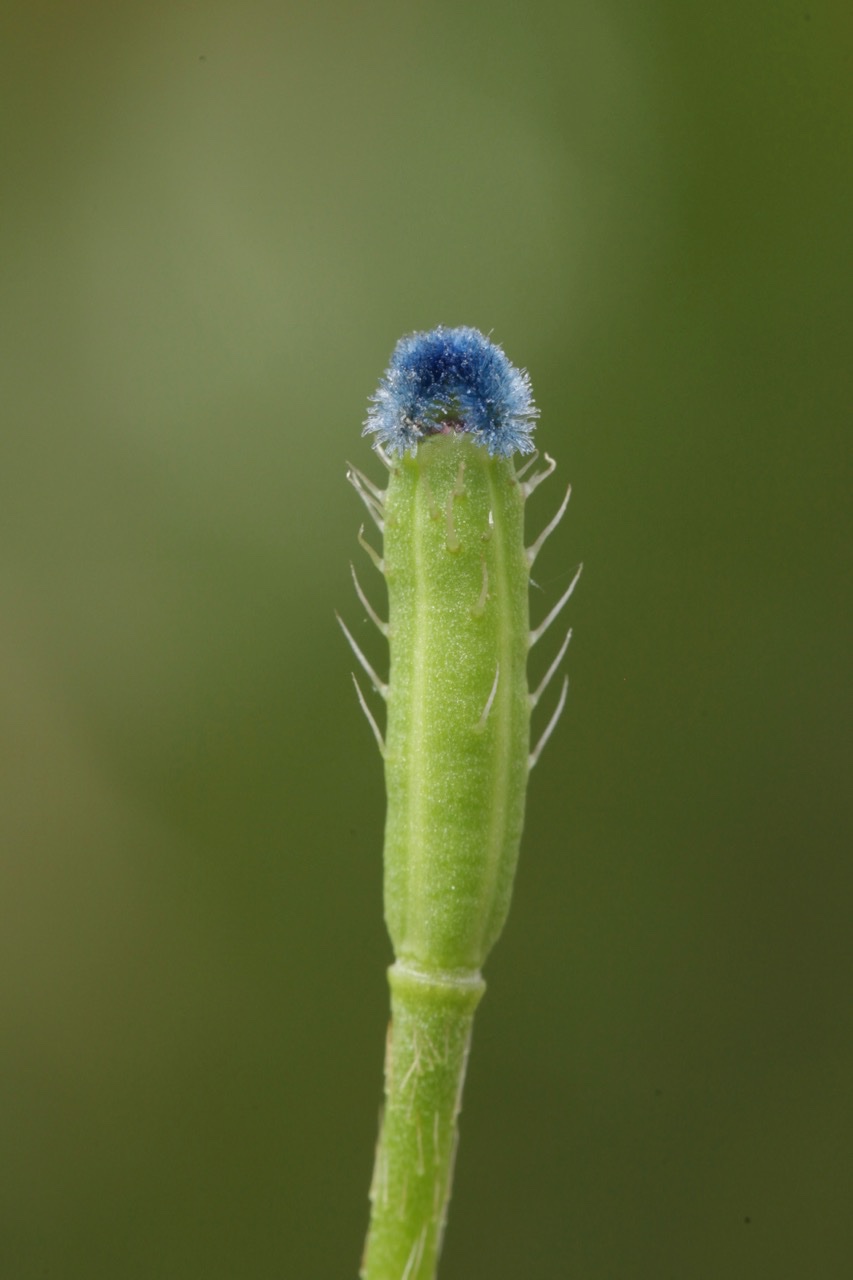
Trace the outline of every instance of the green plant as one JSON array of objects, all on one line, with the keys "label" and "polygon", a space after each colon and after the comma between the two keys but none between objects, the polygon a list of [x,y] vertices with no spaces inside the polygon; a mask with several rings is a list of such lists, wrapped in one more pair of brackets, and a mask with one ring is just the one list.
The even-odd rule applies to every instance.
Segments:
[{"label": "green plant", "polygon": [[354,467],[348,475],[384,537],[382,556],[359,537],[388,583],[389,621],[382,623],[352,572],[361,603],[390,641],[390,674],[387,683],[379,678],[342,622],[355,655],[388,708],[385,739],[356,681],[358,696],[384,757],[388,804],[384,851],[385,915],[396,958],[389,972],[392,1012],[385,1062],[385,1105],[371,1190],[371,1220],[361,1272],[363,1280],[430,1280],[435,1274],[450,1193],[459,1111],[474,1012],[485,988],[480,970],[507,917],[523,823],[527,778],[563,710],[568,680],[536,748],[530,750],[530,715],[565,655],[570,631],[535,692],[528,692],[526,668],[529,649],[545,633],[572,594],[580,568],[557,604],[532,632],[528,614],[529,571],[539,549],[562,517],[570,494],[532,547],[525,548],[523,534],[525,500],[556,465],[524,478],[532,463],[516,470],[514,452],[530,452],[533,409],[527,377],[511,366],[501,350],[473,330],[439,330],[402,340],[383,381],[366,428],[379,436],[375,449],[390,472],[384,492]]}]

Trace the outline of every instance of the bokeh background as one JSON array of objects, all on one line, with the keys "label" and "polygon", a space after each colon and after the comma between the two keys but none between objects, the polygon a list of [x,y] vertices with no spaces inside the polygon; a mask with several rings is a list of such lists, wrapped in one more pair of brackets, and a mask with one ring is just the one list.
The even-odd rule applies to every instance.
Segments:
[{"label": "bokeh background", "polygon": [[380,763],[354,698],[336,606],[381,661],[349,582],[362,508],[344,480],[345,459],[381,474],[359,432],[367,400],[400,334],[444,322],[489,330],[531,375],[542,414],[538,435],[561,469],[531,504],[531,531],[542,527],[571,477],[571,513],[538,561],[533,616],[544,614],[581,558],[567,715],[533,777],[514,912],[488,967],[489,992],[478,1016],[442,1280],[582,1277],[586,1280],[829,1280],[846,1275],[853,1246],[853,1064],[849,727],[849,479],[853,110],[850,6],[829,2],[630,0],[353,2],[10,3],[0,16],[0,418],[0,1273],[9,1280],[355,1277],[365,1227],[387,1007],[380,857],[384,802]]}]

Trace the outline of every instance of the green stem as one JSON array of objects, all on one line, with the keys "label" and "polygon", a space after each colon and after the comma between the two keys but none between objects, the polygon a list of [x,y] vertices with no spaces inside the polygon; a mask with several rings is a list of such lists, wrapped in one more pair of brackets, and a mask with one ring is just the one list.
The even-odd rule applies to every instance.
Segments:
[{"label": "green stem", "polygon": [[389,971],[392,1012],[386,1050],[385,1077],[385,1104],[371,1189],[371,1225],[361,1272],[362,1280],[432,1280],[440,1251],[450,1191],[457,1140],[457,1125],[474,1013],[485,986],[479,975],[427,974],[398,962]]}]

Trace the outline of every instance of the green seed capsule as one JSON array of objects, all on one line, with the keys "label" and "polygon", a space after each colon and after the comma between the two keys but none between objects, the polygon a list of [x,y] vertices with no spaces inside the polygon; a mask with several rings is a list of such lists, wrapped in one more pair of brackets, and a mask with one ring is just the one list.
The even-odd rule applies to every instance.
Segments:
[{"label": "green seed capsule", "polygon": [[385,765],[388,805],[384,853],[386,919],[397,958],[424,970],[478,971],[506,920],[522,828],[528,770],[530,709],[525,672],[528,647],[528,565],[523,542],[523,496],[511,458],[494,457],[464,434],[445,434],[423,441],[415,454],[394,462],[385,499],[385,566],[389,597],[390,670]]}]

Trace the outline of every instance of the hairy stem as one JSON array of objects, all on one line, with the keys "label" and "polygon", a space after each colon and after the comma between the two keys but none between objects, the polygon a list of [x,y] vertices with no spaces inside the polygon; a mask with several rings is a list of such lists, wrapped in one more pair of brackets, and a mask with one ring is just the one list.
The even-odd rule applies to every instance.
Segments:
[{"label": "hairy stem", "polygon": [[440,1251],[450,1191],[457,1140],[457,1126],[474,1012],[485,986],[479,976],[428,974],[397,963],[389,971],[392,1013],[386,1048],[384,1109],[371,1188],[371,1225],[361,1272],[362,1280],[432,1280]]}]

